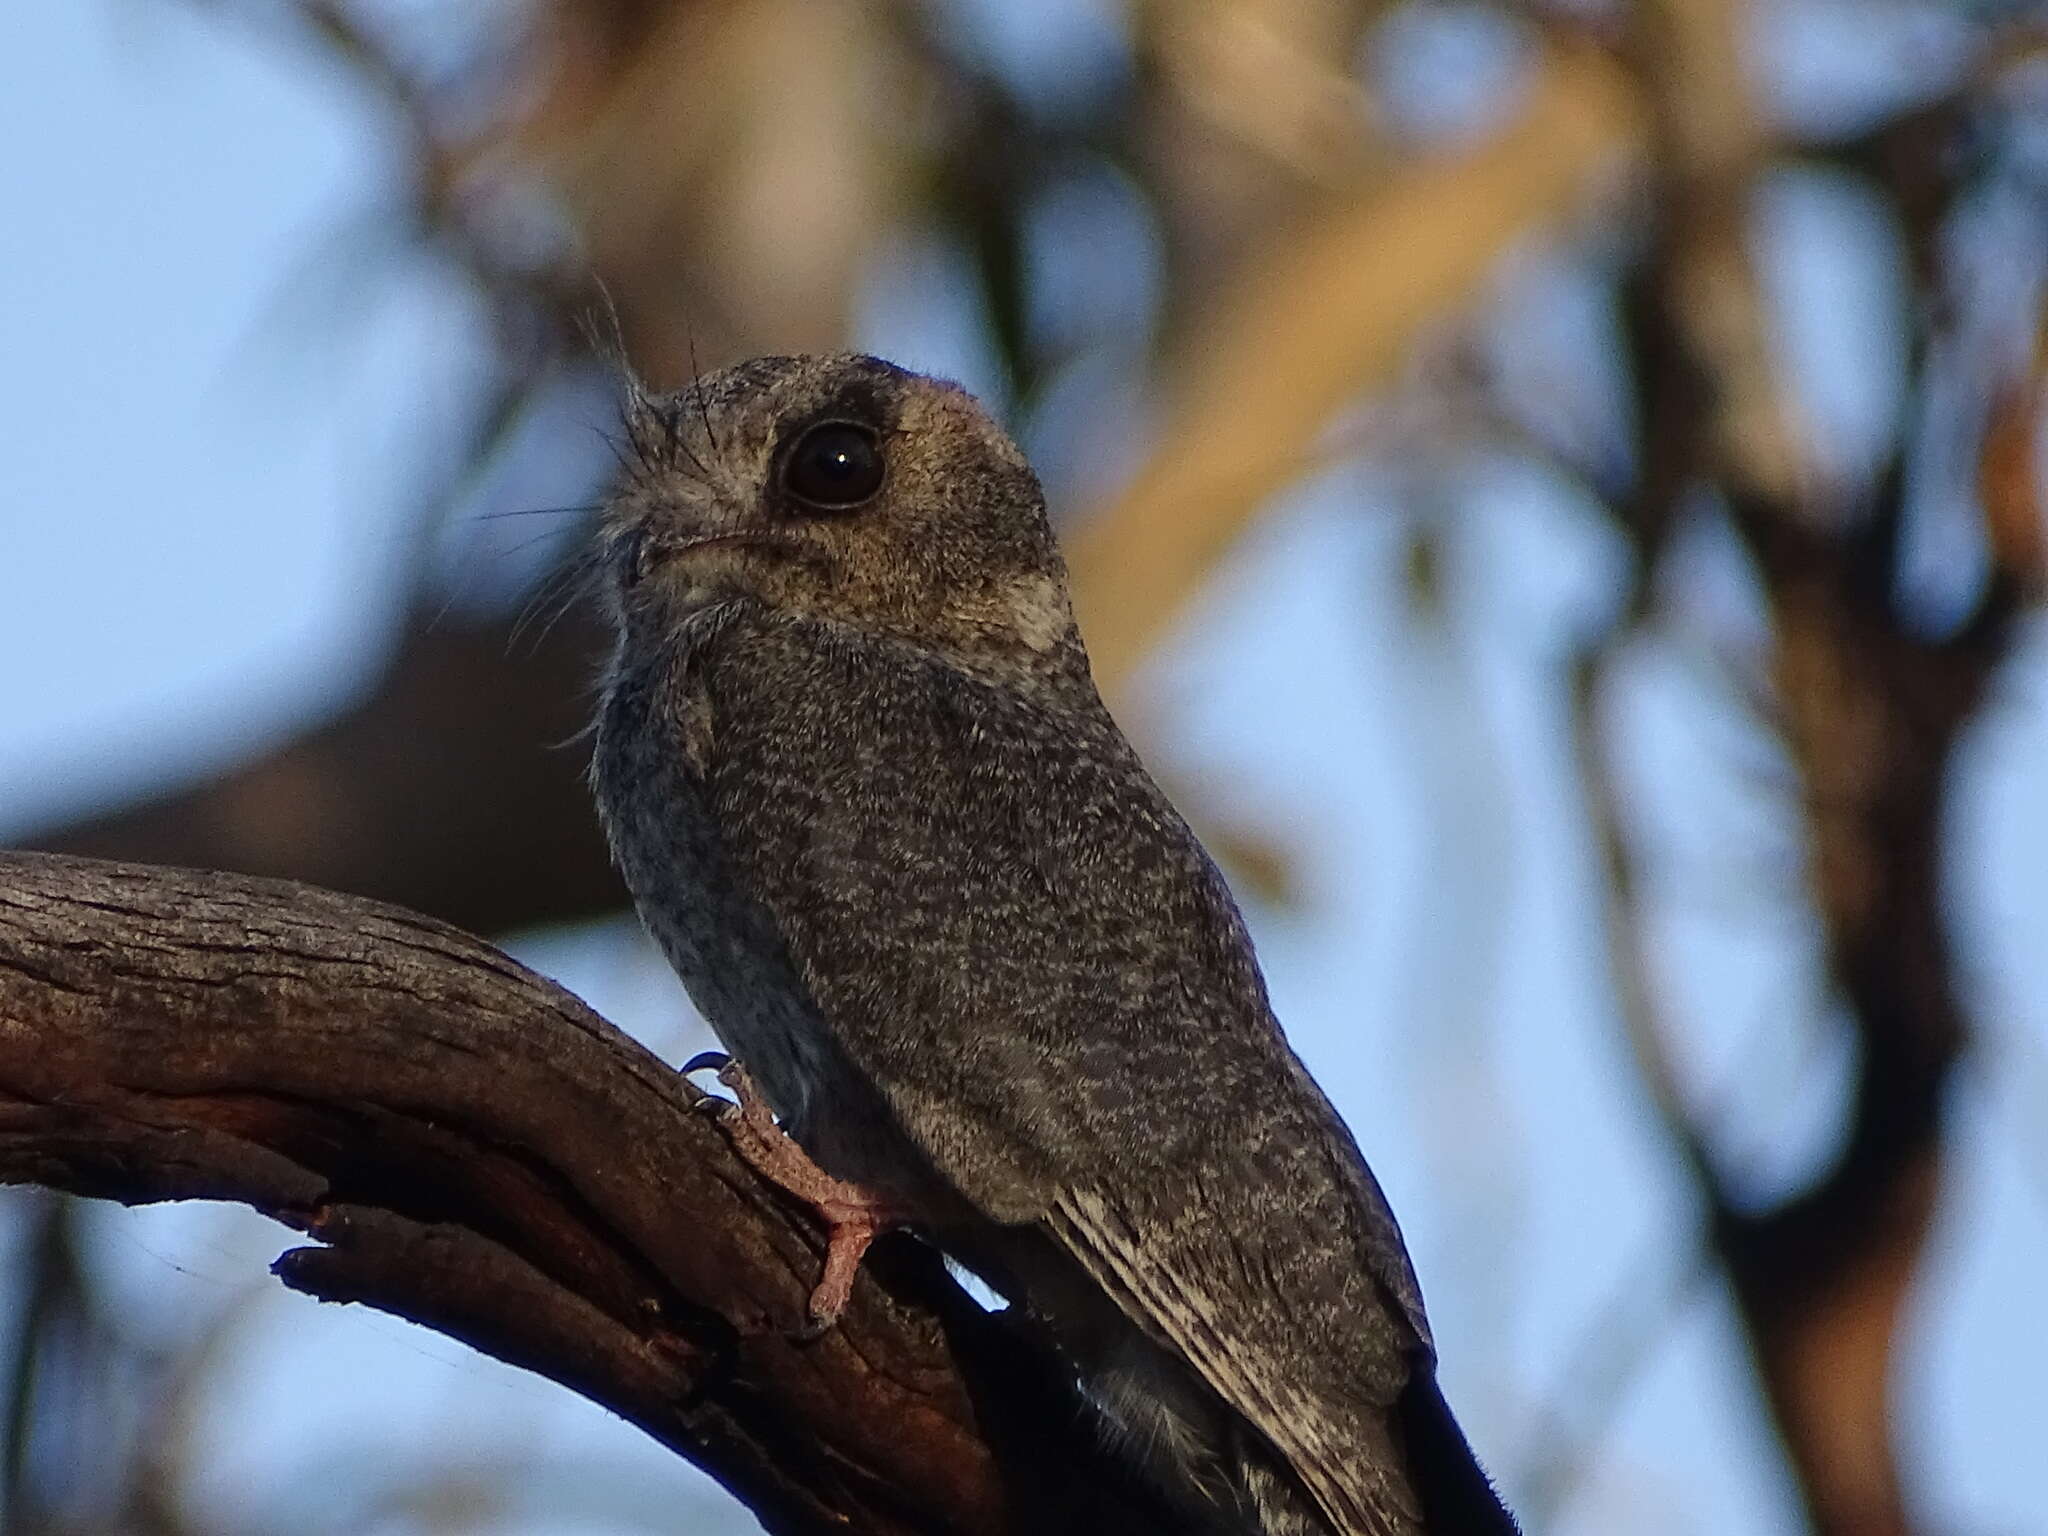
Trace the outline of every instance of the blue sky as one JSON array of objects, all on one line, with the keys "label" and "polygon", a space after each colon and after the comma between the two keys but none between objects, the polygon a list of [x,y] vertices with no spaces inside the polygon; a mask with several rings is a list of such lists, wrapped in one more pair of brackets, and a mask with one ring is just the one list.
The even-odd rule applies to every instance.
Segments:
[{"label": "blue sky", "polygon": [[[476,369],[474,314],[448,277],[340,235],[390,200],[394,149],[367,102],[309,61],[176,5],[85,0],[16,9],[0,59],[0,421],[0,833],[256,751],[343,699],[373,671],[390,626],[410,494],[459,426],[451,405]],[[1474,477],[1452,547],[1450,617],[1435,625],[1401,615],[1403,547],[1384,476],[1344,467],[1286,499],[1145,679],[1146,750],[1180,778],[1208,785],[1296,855],[1309,900],[1300,913],[1252,912],[1282,1020],[1353,1125],[1403,1218],[1428,1294],[1452,1395],[1497,1470],[1511,1479],[1538,1454],[1616,1320],[1662,1315],[1696,1242],[1668,1150],[1648,1121],[1608,1002],[1552,658],[1601,601],[1616,553],[1593,511],[1525,473]],[[97,1250],[144,1328],[231,1303],[256,1309],[251,1328],[199,1394],[197,1506],[314,1510],[326,1492],[445,1456],[544,1469],[534,1500],[483,1530],[710,1529],[723,1497],[632,1431],[554,1389],[396,1321],[286,1296],[262,1272],[286,1235],[238,1212],[104,1210]],[[1957,1088],[1965,1132],[1904,1371],[1914,1481],[1938,1529],[2048,1529],[2032,1462],[2048,1406],[2048,1333],[2033,1321],[2048,1254],[2043,870],[2048,868],[2043,658],[2036,643],[2010,681],[2011,706],[1971,741],[1957,807],[1963,949],[1990,1043]],[[1753,1021],[1811,1016],[1812,942],[1789,903],[1759,898],[1725,847],[1755,825],[1756,799],[1726,787],[1726,746],[1674,655],[1646,647],[1625,669],[1626,759],[1677,856],[1657,871],[1659,954],[1688,1010],[1687,1056],[1793,1150],[1756,1158],[1760,1186],[1792,1176],[1816,1143],[1839,1071],[1824,1030],[1785,1029],[1758,1052]],[[1653,1341],[1557,1530],[1711,1532],[1790,1532],[1794,1513],[1750,1400],[1739,1339],[1709,1285]],[[525,937],[521,952],[669,1051],[693,1046],[678,989],[627,928]],[[977,381],[988,373],[971,306],[934,304],[928,269],[877,272],[860,340],[903,361]]]}]

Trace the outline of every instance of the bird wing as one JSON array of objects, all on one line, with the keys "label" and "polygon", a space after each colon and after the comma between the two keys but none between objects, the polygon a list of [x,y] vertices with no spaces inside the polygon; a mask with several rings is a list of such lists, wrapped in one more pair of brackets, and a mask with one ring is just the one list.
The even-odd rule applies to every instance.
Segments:
[{"label": "bird wing", "polygon": [[1389,1430],[1391,1406],[1413,1370],[1432,1365],[1427,1322],[1394,1219],[1347,1131],[1279,1036],[1245,931],[1223,881],[1092,693],[1049,700],[898,655],[811,635],[791,656],[788,634],[755,636],[745,657],[707,670],[715,745],[707,778],[734,877],[771,917],[837,1048],[894,1108],[908,1139],[958,1193],[1000,1223],[1038,1221],[1140,1328],[1184,1357],[1211,1389],[1277,1449],[1341,1532],[1395,1536],[1421,1529]]},{"label": "bird wing", "polygon": [[[1412,1536],[1422,1530],[1422,1512],[1389,1426],[1396,1396],[1381,1380],[1343,1379],[1317,1364],[1348,1359],[1354,1350],[1304,1360],[1292,1331],[1247,1324],[1246,1306],[1287,1308],[1285,1285],[1249,1293],[1219,1261],[1230,1245],[1229,1237],[1167,1242],[1134,1230],[1105,1190],[1063,1191],[1047,1225],[1129,1317],[1176,1350],[1212,1390],[1273,1444],[1336,1530],[1355,1536]],[[1351,1325],[1362,1332],[1384,1327],[1384,1319],[1352,1316]],[[1416,1365],[1411,1358],[1399,1367],[1402,1378]]]}]

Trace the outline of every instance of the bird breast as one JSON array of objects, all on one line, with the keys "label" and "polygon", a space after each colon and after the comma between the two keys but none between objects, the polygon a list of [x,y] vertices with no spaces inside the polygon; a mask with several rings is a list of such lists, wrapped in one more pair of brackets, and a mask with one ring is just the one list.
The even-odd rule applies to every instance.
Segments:
[{"label": "bird breast", "polygon": [[730,1051],[746,1063],[774,1111],[788,1124],[800,1125],[826,1090],[827,1028],[799,979],[769,914],[743,894],[732,874],[703,784],[706,732],[701,691],[692,686],[687,651],[659,667],[614,667],[599,717],[592,773],[615,859],[647,929],[682,981],[693,1004]]}]

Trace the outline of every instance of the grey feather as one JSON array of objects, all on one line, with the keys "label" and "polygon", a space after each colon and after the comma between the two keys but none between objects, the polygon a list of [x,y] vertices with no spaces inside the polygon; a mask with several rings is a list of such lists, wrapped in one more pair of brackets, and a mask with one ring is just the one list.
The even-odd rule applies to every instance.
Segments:
[{"label": "grey feather", "polygon": [[[1029,466],[964,393],[866,358],[763,359],[634,409],[639,462],[604,526],[619,644],[600,706],[593,778],[608,834],[645,920],[707,1017],[825,1169],[882,1194],[1054,1331],[1086,1392],[1194,1521],[1217,1531],[1396,1536],[1430,1529],[1402,1415],[1404,1395],[1435,1370],[1429,1328],[1394,1218],[1346,1128],[1284,1042],[1228,887],[1102,705],[1066,606],[1065,575]],[[871,502],[822,514],[789,492],[789,453],[809,425],[837,420],[871,431],[887,473]]]}]

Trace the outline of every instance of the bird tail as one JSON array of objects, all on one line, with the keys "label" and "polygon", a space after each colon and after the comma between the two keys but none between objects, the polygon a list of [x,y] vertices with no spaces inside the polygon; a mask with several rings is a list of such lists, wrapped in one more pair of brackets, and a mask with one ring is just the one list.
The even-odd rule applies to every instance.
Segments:
[{"label": "bird tail", "polygon": [[1477,1459],[1441,1393],[1434,1370],[1415,1370],[1397,1407],[1411,1477],[1423,1508],[1425,1530],[1432,1536],[1520,1536],[1518,1526]]}]

